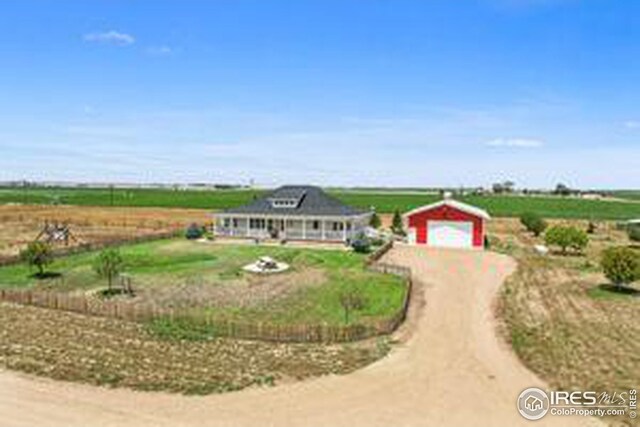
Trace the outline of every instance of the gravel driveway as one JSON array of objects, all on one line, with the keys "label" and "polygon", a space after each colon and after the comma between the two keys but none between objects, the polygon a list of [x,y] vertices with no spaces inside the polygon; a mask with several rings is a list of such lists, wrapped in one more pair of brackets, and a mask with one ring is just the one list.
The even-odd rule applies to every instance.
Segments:
[{"label": "gravel driveway", "polygon": [[[409,320],[400,333],[406,340],[386,358],[356,373],[339,377],[328,377],[266,389],[251,389],[231,394],[193,397],[154,393],[141,393],[123,389],[111,390],[30,377],[12,372],[0,372],[0,424],[4,426],[113,426],[117,425],[156,426],[206,425],[219,426],[395,426],[459,426],[463,425],[500,426],[534,425],[517,414],[515,403],[519,392],[530,386],[543,386],[542,382],[522,366],[508,347],[496,335],[491,306],[502,280],[513,271],[515,264],[510,258],[488,252],[435,250],[398,246],[386,255],[383,261],[412,266],[417,284],[415,298]],[[594,419],[547,416],[535,426],[601,425]],[[427,304],[419,309],[422,300]]]}]

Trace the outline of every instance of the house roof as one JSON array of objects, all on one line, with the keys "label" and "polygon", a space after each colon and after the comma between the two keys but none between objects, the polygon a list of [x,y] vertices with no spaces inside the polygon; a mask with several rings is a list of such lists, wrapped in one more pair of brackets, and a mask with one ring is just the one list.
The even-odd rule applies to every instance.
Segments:
[{"label": "house roof", "polygon": [[[367,213],[367,210],[357,209],[346,205],[337,199],[325,193],[321,188],[313,186],[296,186],[288,185],[276,189],[264,196],[253,201],[249,204],[224,210],[222,214],[246,214],[269,215],[298,216],[355,216]],[[297,202],[292,206],[286,206],[274,207],[272,200],[293,200]]]},{"label": "house roof", "polygon": [[443,200],[427,205],[419,207],[408,212],[403,215],[404,217],[408,217],[420,212],[431,210],[438,208],[442,206],[448,206],[458,210],[469,214],[475,216],[488,220],[491,218],[487,211],[477,207],[458,201],[451,199],[443,199]]}]

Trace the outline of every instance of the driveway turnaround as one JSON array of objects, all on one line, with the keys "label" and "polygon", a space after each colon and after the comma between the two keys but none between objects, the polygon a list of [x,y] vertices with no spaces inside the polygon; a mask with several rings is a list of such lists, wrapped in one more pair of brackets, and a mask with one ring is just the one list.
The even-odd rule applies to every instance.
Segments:
[{"label": "driveway turnaround", "polygon": [[446,250],[398,246],[386,255],[382,261],[411,266],[415,283],[414,299],[408,321],[400,332],[402,343],[387,357],[357,372],[343,376],[332,376],[269,388],[255,388],[233,393],[200,397],[138,392],[122,389],[107,389],[37,378],[6,371],[0,372],[0,425],[5,426],[181,426],[196,425],[219,426],[330,426],[334,427],[421,426],[532,426],[575,426],[600,425],[600,421],[590,418],[547,416],[535,422],[522,419],[516,408],[517,397],[523,389],[535,386],[544,388],[544,383],[521,365],[509,347],[496,336],[492,306],[501,283],[515,268],[515,262],[506,256],[480,251]]}]

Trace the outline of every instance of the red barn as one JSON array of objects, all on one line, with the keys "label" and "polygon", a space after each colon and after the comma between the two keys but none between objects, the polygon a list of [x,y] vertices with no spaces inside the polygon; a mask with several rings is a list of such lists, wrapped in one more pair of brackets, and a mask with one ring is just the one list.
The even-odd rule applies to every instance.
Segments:
[{"label": "red barn", "polygon": [[418,208],[404,214],[405,222],[408,229],[408,241],[412,244],[424,244],[434,247],[465,248],[483,248],[485,236],[485,222],[491,218],[487,212],[479,208],[457,201],[448,198],[438,202]]}]

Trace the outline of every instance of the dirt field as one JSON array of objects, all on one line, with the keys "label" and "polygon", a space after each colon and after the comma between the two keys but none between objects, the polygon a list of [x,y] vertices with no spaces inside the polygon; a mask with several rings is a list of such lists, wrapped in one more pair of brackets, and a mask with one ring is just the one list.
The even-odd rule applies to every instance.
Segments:
[{"label": "dirt field", "polygon": [[[271,425],[286,426],[450,426],[471,425],[494,426],[531,426],[517,413],[515,403],[518,395],[525,387],[545,385],[522,365],[495,332],[492,304],[502,282],[515,268],[515,263],[508,257],[489,252],[428,250],[421,248],[396,247],[383,260],[412,266],[416,281],[416,292],[407,327],[402,333],[408,340],[379,362],[346,376],[330,376],[271,389],[254,388],[236,393],[199,397],[138,393],[127,390],[112,390],[39,379],[9,372],[0,372],[0,409],[4,423],[14,426],[46,425],[51,426],[109,426],[113,425],[152,426],[196,425],[241,426]],[[546,416],[535,425],[575,426],[600,425],[594,419]],[[419,311],[420,301],[426,301],[426,307]]]},{"label": "dirt field", "polygon": [[[531,252],[532,244],[542,242],[525,233],[516,221],[501,220],[493,222],[491,228],[506,250],[517,258],[519,263],[518,272],[508,280],[501,296],[500,315],[505,321],[505,336],[524,363],[556,389],[624,392],[640,386],[640,341],[633,337],[640,337],[640,298],[603,291],[601,286],[607,282],[597,265],[600,253],[606,246],[630,244],[625,235],[611,223],[600,224],[584,256],[537,256]],[[629,422],[628,416],[611,421]],[[587,223],[574,223],[580,227]]]},{"label": "dirt field", "polygon": [[203,224],[211,220],[206,210],[153,208],[124,208],[28,205],[0,205],[0,257],[15,255],[39,234],[45,221],[65,223],[69,224],[76,240],[70,244],[101,242],[116,240],[178,229],[182,229],[192,222]]},{"label": "dirt field", "polygon": [[[5,304],[0,304],[0,366],[59,379],[87,382],[96,385],[127,387],[142,390],[160,390],[193,394],[204,394],[236,390],[255,385],[267,386],[318,375],[347,373],[366,365],[385,355],[388,349],[384,339],[346,345],[283,344],[223,339],[196,341],[159,340],[151,336],[143,326],[118,320],[84,316],[60,311]],[[7,419],[2,419],[0,424],[7,425]]]}]

